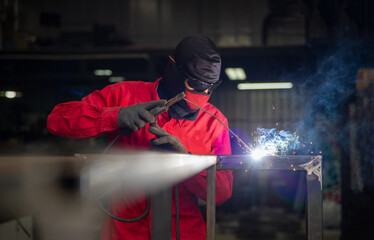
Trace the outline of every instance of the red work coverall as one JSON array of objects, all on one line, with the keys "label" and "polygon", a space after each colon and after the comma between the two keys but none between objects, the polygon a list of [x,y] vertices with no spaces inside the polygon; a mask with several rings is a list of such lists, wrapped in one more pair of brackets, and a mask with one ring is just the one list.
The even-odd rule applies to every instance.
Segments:
[{"label": "red work coverall", "polygon": [[[110,141],[120,132],[117,122],[119,108],[148,101],[160,100],[156,90],[159,80],[153,83],[149,82],[131,81],[123,82],[110,85],[99,91],[95,91],[80,101],[62,103],[56,106],[48,117],[47,124],[48,130],[55,135],[74,138],[84,138],[100,136],[106,133]],[[207,154],[226,155],[231,154],[230,144],[228,131],[215,119],[201,110],[195,121],[170,119],[167,112],[157,117],[157,124],[170,134],[178,137],[187,150],[193,154]],[[206,169],[192,178],[186,180],[179,184],[179,218],[180,240],[206,240],[206,226],[199,209],[197,197],[206,200]],[[149,213],[145,218],[133,223],[124,223],[107,217],[102,232],[103,239],[149,240],[151,236],[151,218]],[[115,147],[143,149],[150,149],[150,139],[155,138],[154,134],[148,133],[148,123],[145,127],[127,136],[123,136],[116,142]],[[129,219],[140,216],[146,208],[146,201],[131,202],[131,208],[125,198],[113,200],[112,212],[117,216]],[[216,173],[216,204],[221,204],[226,200],[231,197],[233,180],[232,171],[221,170]],[[221,112],[211,104],[207,103],[204,108],[216,116],[227,125],[227,120]],[[175,239],[175,202],[173,193],[173,201],[172,211],[173,215],[172,228],[173,239]]]}]

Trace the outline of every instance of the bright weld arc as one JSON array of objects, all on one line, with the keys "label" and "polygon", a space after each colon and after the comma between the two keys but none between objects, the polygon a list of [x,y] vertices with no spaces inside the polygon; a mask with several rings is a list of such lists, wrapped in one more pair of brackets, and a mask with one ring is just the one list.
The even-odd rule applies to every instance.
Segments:
[{"label": "bright weld arc", "polygon": [[230,133],[236,137],[238,141],[244,145],[250,152],[251,150],[251,149],[247,144],[242,141],[238,135],[237,135],[227,126],[219,119],[214,115],[202,108],[194,103],[190,101],[184,97],[183,99],[198,108],[210,115],[220,122]]}]

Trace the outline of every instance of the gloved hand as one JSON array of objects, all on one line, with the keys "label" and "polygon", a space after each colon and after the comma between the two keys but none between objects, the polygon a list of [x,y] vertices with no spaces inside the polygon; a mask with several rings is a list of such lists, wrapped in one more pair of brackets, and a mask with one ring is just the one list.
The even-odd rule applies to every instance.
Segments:
[{"label": "gloved hand", "polygon": [[155,135],[159,138],[157,139],[151,139],[151,144],[154,149],[177,152],[179,153],[183,153],[187,154],[188,152],[185,147],[176,136],[170,134],[156,124],[151,124],[151,125],[148,130],[151,133]]},{"label": "gloved hand", "polygon": [[155,101],[135,104],[130,106],[121,108],[118,114],[117,120],[119,128],[127,134],[133,131],[137,131],[145,126],[147,122],[150,123],[157,121],[154,115],[151,111],[157,107],[161,107],[165,105],[167,101],[165,100],[157,100]]}]

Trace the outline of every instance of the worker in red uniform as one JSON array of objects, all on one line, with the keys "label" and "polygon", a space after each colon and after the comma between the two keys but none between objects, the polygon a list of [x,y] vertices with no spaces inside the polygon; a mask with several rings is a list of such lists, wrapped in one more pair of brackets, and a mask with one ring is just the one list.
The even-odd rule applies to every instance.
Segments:
[{"label": "worker in red uniform", "polygon": [[[224,126],[216,119],[193,104],[198,105],[215,116],[227,125],[227,119],[217,108],[207,102],[213,90],[218,86],[221,66],[221,59],[218,51],[212,40],[207,35],[193,35],[185,38],[178,44],[168,62],[163,77],[154,82],[128,81],[112,84],[99,91],[94,91],[80,101],[63,103],[56,106],[48,117],[47,126],[49,131],[56,135],[74,138],[84,138],[100,136],[106,134],[110,140],[114,139],[121,131],[132,132],[127,135],[123,135],[114,146],[118,148],[159,149],[182,153],[220,155],[231,154],[229,135]],[[179,224],[180,240],[201,240],[206,239],[206,226],[198,206],[198,197],[206,201],[206,169],[200,173],[184,181],[179,184]],[[102,233],[103,239],[151,240],[151,219],[149,215],[136,222],[128,223],[115,220],[108,216],[104,225]],[[115,215],[124,218],[135,218],[141,215],[146,209],[146,200],[128,203],[125,198],[113,199],[111,210]],[[216,204],[221,204],[231,196],[233,179],[232,171],[221,170],[216,173]],[[151,110],[165,104],[167,100],[181,92],[185,92],[186,98],[195,104],[183,100],[171,106],[168,111],[156,117],[152,114]],[[172,209],[173,214],[172,237],[176,238],[174,221],[175,215],[174,198]]]}]

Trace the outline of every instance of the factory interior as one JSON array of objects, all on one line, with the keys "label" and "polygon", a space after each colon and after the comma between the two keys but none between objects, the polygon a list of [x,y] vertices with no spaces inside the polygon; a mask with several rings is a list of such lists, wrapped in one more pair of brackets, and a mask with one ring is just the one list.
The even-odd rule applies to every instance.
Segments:
[{"label": "factory interior", "polygon": [[[373,239],[374,213],[374,0],[95,0],[0,0],[0,151],[0,240],[100,239],[265,240],[334,240]],[[80,101],[92,92],[127,82],[140,81],[152,84],[164,75],[176,46],[184,37],[198,34],[208,35],[217,47],[221,57],[220,84],[208,99],[228,120],[226,149],[231,149],[231,154],[214,154],[162,152],[124,147],[114,154],[106,151],[113,138],[113,131],[90,137],[81,137],[53,134],[47,126],[47,120],[57,104]],[[217,176],[223,171],[232,171],[232,195],[217,205],[213,199],[220,194],[218,181],[206,182],[207,197],[195,197],[207,230],[200,231],[197,226],[184,224],[182,209],[179,224],[177,206],[183,209],[185,202],[178,202],[177,184],[181,199],[185,190],[183,184],[207,169],[207,178]],[[140,223],[120,223],[112,219],[120,234],[103,237],[105,219],[110,218],[102,209],[104,205],[111,209],[120,193],[129,198],[144,198],[143,189],[152,205],[146,217],[150,221],[148,237],[127,237],[118,226],[133,224],[133,232],[140,231]],[[195,140],[210,138],[202,131],[193,131]],[[260,148],[268,151],[259,157],[254,153]],[[70,118],[64,116],[61,120],[69,124]],[[269,143],[275,151],[269,153]]]}]

